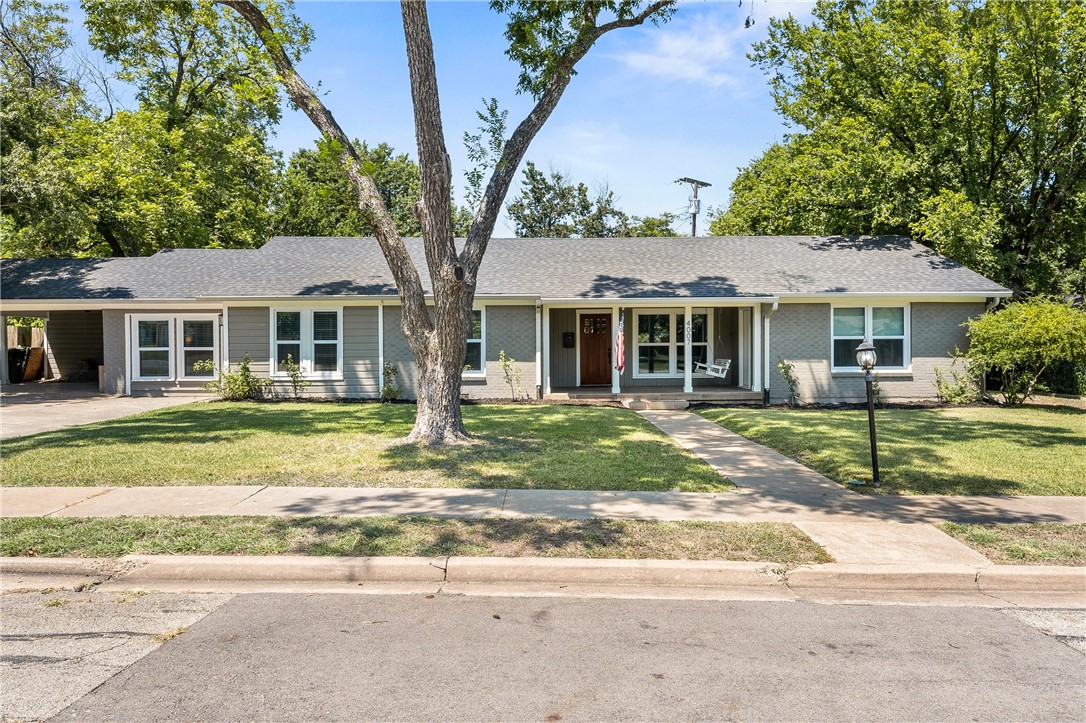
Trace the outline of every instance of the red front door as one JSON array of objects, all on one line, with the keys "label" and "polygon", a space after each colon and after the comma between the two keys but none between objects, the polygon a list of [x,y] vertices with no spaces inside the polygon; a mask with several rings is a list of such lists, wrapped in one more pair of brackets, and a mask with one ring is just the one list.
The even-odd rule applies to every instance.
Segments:
[{"label": "red front door", "polygon": [[583,314],[580,318],[580,382],[581,386],[611,384],[610,356],[611,335],[610,330],[611,314]]}]

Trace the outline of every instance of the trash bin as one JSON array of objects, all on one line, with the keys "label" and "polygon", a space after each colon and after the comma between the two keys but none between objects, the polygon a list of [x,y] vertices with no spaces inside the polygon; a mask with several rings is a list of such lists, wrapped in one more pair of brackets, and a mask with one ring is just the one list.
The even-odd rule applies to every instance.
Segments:
[{"label": "trash bin", "polygon": [[21,383],[23,380],[23,376],[25,368],[28,348],[20,346],[14,346],[7,350],[8,375],[10,383]]}]

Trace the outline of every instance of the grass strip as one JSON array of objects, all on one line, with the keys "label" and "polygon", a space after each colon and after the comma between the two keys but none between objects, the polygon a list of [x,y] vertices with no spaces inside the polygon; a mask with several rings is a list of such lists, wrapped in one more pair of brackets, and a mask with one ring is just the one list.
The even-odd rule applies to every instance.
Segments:
[{"label": "grass strip", "polygon": [[944,523],[938,528],[984,555],[996,564],[1079,566],[1086,565],[1086,524],[1035,523],[1031,524],[968,524]]},{"label": "grass strip", "polygon": [[222,555],[403,556],[448,556],[557,557],[638,559],[762,561],[791,565],[834,561],[822,548],[790,524],[718,522],[671,522],[616,520],[503,519],[466,520],[425,517],[290,517],[223,516],[210,517],[20,518],[0,519],[0,556],[109,557],[131,554]]},{"label": "grass strip", "polygon": [[[882,488],[863,487],[860,492],[887,494],[998,495],[1086,495],[1086,412],[1065,408],[984,406],[919,409],[879,409],[875,411]],[[773,448],[840,483],[872,478],[866,409],[761,409],[711,408],[698,411],[705,418],[750,439]]]},{"label": "grass strip", "polygon": [[472,405],[462,408],[466,427],[479,438],[476,444],[435,448],[395,444],[410,432],[417,409],[412,405],[295,402],[279,403],[240,403],[210,402],[165,409],[101,423],[5,440],[0,458],[0,479],[5,486],[271,485],[365,487],[431,487],[716,492],[733,486],[695,455],[683,449],[634,412],[623,409],[575,406]]}]

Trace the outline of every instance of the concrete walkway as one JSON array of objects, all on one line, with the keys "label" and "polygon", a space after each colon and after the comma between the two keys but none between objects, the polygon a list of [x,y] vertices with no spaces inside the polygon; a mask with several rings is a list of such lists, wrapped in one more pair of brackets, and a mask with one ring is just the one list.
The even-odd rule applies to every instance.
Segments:
[{"label": "concrete walkway", "polygon": [[97,385],[57,382],[4,385],[0,397],[0,439],[4,439],[115,419],[143,412],[190,403],[208,396],[179,395],[148,397],[134,397],[112,396],[97,392]]}]

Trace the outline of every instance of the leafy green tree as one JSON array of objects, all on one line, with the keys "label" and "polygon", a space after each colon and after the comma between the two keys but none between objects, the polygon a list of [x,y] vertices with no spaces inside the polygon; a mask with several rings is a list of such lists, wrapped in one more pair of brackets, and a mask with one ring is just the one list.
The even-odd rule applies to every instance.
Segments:
[{"label": "leafy green tree", "polygon": [[79,193],[60,142],[68,127],[91,112],[83,90],[64,58],[71,45],[63,5],[27,0],[0,0],[0,169],[0,236],[3,240],[2,256],[37,255],[64,255],[85,234],[85,221],[79,207]]},{"label": "leafy green tree", "polygon": [[663,212],[660,216],[630,217],[628,224],[621,235],[629,237],[675,237],[679,235],[673,227],[678,218],[675,214],[668,212]]},{"label": "leafy green tree", "polygon": [[[273,227],[276,234],[287,235],[336,236],[371,236],[374,228],[361,209],[341,165],[342,149],[337,141],[318,140],[315,148],[301,149],[292,154],[282,178]],[[354,140],[360,162],[372,175],[382,198],[402,233],[407,236],[418,236],[421,230],[413,208],[419,197],[420,182],[418,165],[405,154],[396,154],[391,146],[382,143],[370,148],[366,143]]]},{"label": "leafy green tree", "polygon": [[989,3],[819,0],[808,26],[792,18],[771,20],[769,39],[756,45],[750,58],[768,74],[779,113],[798,130],[743,169],[733,184],[730,207],[712,221],[712,233],[894,233],[914,235],[947,255],[1023,292],[1082,291],[1086,277],[1086,6],[1081,0]]},{"label": "leafy green tree", "polygon": [[1026,301],[1013,303],[967,322],[969,345],[968,355],[970,366],[999,376],[1002,383],[1001,391],[1008,404],[1020,404],[1031,396],[1038,381],[1047,368],[1061,362],[1086,364],[1086,310],[1049,298],[1036,297]]},{"label": "leafy green tree", "polygon": [[520,193],[506,207],[517,237],[557,238],[592,238],[652,236],[676,236],[672,226],[676,218],[673,214],[665,213],[658,217],[631,217],[617,207],[614,193],[604,185],[591,194],[584,183],[575,183],[564,174],[553,169],[545,173],[529,160],[525,165]]},{"label": "leafy green tree", "polygon": [[[296,70],[291,44],[277,15],[281,9],[272,2],[257,5],[247,0],[220,0],[247,21],[272,62],[292,102],[307,115],[326,139],[340,143],[340,160],[361,208],[368,218],[394,277],[401,301],[403,331],[418,365],[416,421],[407,441],[431,444],[455,443],[467,439],[460,408],[461,375],[479,268],[512,180],[530,144],[555,109],[573,75],[575,67],[601,37],[616,30],[664,20],[673,12],[673,0],[657,0],[646,5],[632,0],[593,0],[578,4],[507,0],[492,0],[492,9],[509,14],[507,55],[522,67],[518,88],[533,97],[535,105],[501,145],[501,154],[485,184],[465,240],[458,246],[455,234],[451,161],[445,147],[435,61],[425,2],[403,2],[401,8],[414,114],[421,192],[417,209],[430,283],[425,286],[393,217],[353,143],[323,102]],[[428,304],[427,288],[432,289],[432,306]]]}]

